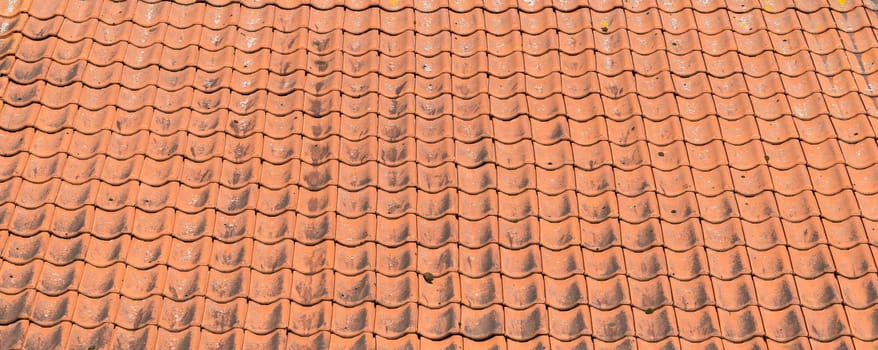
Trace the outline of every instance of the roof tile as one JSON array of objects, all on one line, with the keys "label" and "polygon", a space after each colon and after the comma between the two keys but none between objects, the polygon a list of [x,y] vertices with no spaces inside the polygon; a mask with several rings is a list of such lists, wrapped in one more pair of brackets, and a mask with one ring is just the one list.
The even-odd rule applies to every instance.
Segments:
[{"label": "roof tile", "polygon": [[63,324],[63,323],[48,327],[44,327],[34,324],[32,329],[29,329],[27,336],[24,340],[24,346],[29,347],[38,347],[43,344],[60,343],[66,343],[68,340],[68,335],[70,331],[70,324]]},{"label": "roof tile", "polygon": [[870,206],[875,147],[870,83],[875,40],[868,3],[779,4],[682,2],[625,4],[565,2],[319,2],[307,4],[222,0],[205,4],[132,2],[35,7],[19,2],[4,11],[0,89],[7,98],[0,112],[2,193],[0,197],[0,270],[14,277],[0,281],[0,305],[12,315],[0,328],[0,347],[36,347],[45,344],[169,347],[173,346],[404,347],[720,347],[782,348],[862,345],[876,338],[867,323],[850,323],[851,317],[867,319],[874,308],[876,210]]}]

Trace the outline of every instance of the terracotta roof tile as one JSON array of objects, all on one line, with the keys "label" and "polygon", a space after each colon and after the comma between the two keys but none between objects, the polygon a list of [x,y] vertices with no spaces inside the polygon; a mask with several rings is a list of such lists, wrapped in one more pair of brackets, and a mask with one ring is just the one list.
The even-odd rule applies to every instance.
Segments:
[{"label": "terracotta roof tile", "polygon": [[876,222],[874,168],[876,153],[872,74],[875,70],[874,4],[842,1],[801,4],[751,1],[632,3],[551,1],[437,2],[310,2],[216,0],[208,3],[129,1],[0,5],[0,142],[0,305],[0,348],[104,347],[435,348],[782,348],[863,347],[878,337],[871,324],[876,308]]}]

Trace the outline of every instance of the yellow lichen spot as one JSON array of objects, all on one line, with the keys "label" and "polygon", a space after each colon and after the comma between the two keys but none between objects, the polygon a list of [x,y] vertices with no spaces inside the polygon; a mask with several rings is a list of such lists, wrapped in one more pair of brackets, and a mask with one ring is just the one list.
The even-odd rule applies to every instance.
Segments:
[{"label": "yellow lichen spot", "polygon": [[847,0],[837,0],[838,4],[844,6],[847,2]]},{"label": "yellow lichen spot", "polygon": [[770,6],[766,5],[763,7],[764,11],[768,12],[772,12],[772,8]]},{"label": "yellow lichen spot", "polygon": [[602,28],[606,28],[610,25],[609,24],[607,21],[602,21],[600,24],[600,25]]},{"label": "yellow lichen spot", "polygon": [[391,6],[395,6],[399,4],[399,0],[389,0],[389,3]]}]

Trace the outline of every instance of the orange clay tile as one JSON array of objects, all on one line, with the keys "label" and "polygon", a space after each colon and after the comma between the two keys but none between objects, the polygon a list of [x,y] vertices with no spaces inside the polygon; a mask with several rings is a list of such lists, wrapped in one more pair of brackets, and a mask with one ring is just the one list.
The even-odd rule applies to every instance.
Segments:
[{"label": "orange clay tile", "polygon": [[333,1],[238,0],[180,1],[92,0],[47,2],[0,0],[0,311],[0,349],[77,348],[487,349],[747,348],[767,349],[868,348],[875,342],[878,301],[878,168],[876,80],[878,69],[875,4],[857,1],[630,1]]}]

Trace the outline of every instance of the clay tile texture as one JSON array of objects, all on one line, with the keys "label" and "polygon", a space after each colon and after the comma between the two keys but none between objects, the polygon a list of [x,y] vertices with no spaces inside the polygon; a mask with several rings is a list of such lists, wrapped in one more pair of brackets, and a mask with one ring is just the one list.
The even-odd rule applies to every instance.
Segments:
[{"label": "clay tile texture", "polygon": [[498,349],[758,349],[876,349],[878,329],[878,2],[862,0],[625,0],[0,0],[0,350],[23,349]]}]

